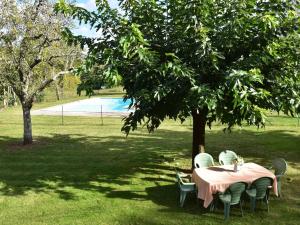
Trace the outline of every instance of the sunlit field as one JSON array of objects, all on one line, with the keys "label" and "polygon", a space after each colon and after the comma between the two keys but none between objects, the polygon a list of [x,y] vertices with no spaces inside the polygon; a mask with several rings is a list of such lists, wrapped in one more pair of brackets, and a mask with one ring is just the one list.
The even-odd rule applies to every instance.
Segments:
[{"label": "sunlit field", "polygon": [[[120,131],[122,124],[121,118],[104,118],[103,126],[99,117],[65,117],[63,126],[60,117],[40,116],[33,116],[33,126],[34,144],[27,147],[21,146],[22,130],[21,109],[17,107],[0,111],[0,224],[24,225],[45,224],[187,224],[224,224],[222,204],[214,213],[202,208],[202,201],[196,201],[195,195],[190,195],[186,201],[184,208],[179,208],[178,189],[175,182],[175,167],[182,169],[191,169],[191,154],[192,128],[189,119],[183,124],[167,120],[154,134],[148,134],[146,129],[141,128],[127,137]],[[220,151],[227,149],[232,149],[244,158],[246,162],[253,162],[268,167],[272,159],[280,157],[285,158],[289,165],[287,173],[283,180],[283,195],[280,199],[272,195],[270,201],[270,213],[267,212],[264,204],[259,204],[255,213],[251,213],[249,201],[245,204],[244,217],[241,217],[238,207],[231,210],[229,224],[299,224],[300,218],[300,149],[300,127],[296,118],[292,118],[270,114],[267,125],[263,130],[252,127],[235,128],[231,133],[223,133],[223,126],[216,123],[211,130],[207,129],[206,149],[216,160]],[[35,109],[56,104],[50,101],[36,106]],[[63,100],[67,102],[80,97]]]}]

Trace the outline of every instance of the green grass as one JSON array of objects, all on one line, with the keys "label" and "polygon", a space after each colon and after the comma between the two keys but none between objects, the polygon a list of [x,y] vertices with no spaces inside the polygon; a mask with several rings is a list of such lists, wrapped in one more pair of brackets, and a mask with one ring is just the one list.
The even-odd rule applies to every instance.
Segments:
[{"label": "green grass", "polygon": [[[174,167],[190,168],[192,131],[189,120],[183,124],[167,120],[154,134],[148,134],[145,129],[140,129],[126,137],[120,131],[122,124],[121,118],[105,118],[103,127],[99,118],[77,117],[66,117],[62,127],[60,117],[40,116],[33,116],[33,132],[36,144],[25,148],[20,145],[22,134],[21,108],[12,108],[0,112],[0,224],[26,225],[43,224],[149,224],[223,224],[223,207],[212,213],[197,204],[194,196],[189,196],[183,209],[178,206],[178,194],[174,179]],[[242,219],[238,208],[232,208],[229,224],[299,224],[300,216],[300,150],[300,128],[297,124],[297,119],[281,116],[272,116],[265,129],[258,130],[254,127],[246,127],[242,129],[236,129],[231,133],[222,133],[222,126],[215,124],[211,130],[207,130],[207,150],[216,160],[220,151],[226,149],[233,149],[247,161],[255,162],[267,166],[273,158],[282,157],[288,161],[289,167],[287,175],[283,180],[283,198],[271,197],[269,214],[263,205],[259,205],[256,214],[250,213],[248,202],[245,207],[245,214]],[[52,101],[35,106],[38,108],[54,104]],[[68,101],[80,98],[76,97],[63,101]]]}]

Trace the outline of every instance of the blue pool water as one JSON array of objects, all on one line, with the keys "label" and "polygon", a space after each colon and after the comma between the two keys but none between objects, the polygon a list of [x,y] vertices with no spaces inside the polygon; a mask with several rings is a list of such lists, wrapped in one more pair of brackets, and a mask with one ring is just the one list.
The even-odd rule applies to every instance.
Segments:
[{"label": "blue pool water", "polygon": [[[102,107],[102,112],[128,112],[128,108],[130,103],[129,99],[128,101],[124,102],[122,98],[89,98],[91,99],[87,99],[79,101],[66,104],[62,105],[64,106],[64,111],[66,112],[70,111],[71,112],[100,112],[101,110],[101,105]],[[58,106],[59,111],[61,107]]]},{"label": "blue pool water", "polygon": [[[101,107],[103,113],[127,113],[133,111],[132,109],[128,109],[129,106],[131,102],[132,101],[128,100],[124,103],[123,98],[88,98],[90,99],[86,99],[61,105],[53,106],[54,107],[45,108],[40,110],[36,110],[36,111],[43,112],[50,112],[48,113],[55,112],[60,112],[63,110],[64,113],[69,113],[67,112],[74,113],[78,112],[89,113],[97,113],[101,112]],[[37,113],[35,114],[39,114],[41,113]]]}]

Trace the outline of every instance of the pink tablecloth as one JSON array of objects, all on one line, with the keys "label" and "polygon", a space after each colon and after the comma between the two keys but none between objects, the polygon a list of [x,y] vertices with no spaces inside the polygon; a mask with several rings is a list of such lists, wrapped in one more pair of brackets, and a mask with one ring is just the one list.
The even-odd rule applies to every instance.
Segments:
[{"label": "pink tablecloth", "polygon": [[269,177],[274,180],[273,185],[274,192],[277,196],[277,181],[275,176],[272,172],[261,166],[254,163],[246,163],[240,167],[239,171],[235,172],[233,170],[233,165],[221,166],[217,166],[206,168],[196,168],[193,172],[192,178],[198,188],[198,198],[204,200],[204,206],[205,208],[209,206],[213,199],[213,194],[219,192],[223,192],[232,184],[236,182],[240,182],[241,181],[250,184],[255,180],[261,177]]}]

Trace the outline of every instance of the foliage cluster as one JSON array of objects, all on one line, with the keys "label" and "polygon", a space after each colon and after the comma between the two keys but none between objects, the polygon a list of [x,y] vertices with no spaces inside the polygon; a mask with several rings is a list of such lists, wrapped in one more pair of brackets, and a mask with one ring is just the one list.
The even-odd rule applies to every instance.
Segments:
[{"label": "foliage cluster", "polygon": [[[189,115],[203,114],[207,125],[218,119],[230,127],[236,124],[241,126],[243,121],[260,126],[265,124],[264,109],[280,111],[293,115],[300,103],[299,66],[300,57],[299,18],[299,1],[274,0],[270,1],[242,0],[203,0],[199,1],[177,0],[119,0],[119,10],[110,8],[107,0],[97,0],[97,12],[91,12],[76,6],[66,4],[65,0],[60,0],[56,6],[57,10],[90,25],[101,33],[100,37],[94,38],[73,35],[67,28],[64,33],[70,44],[80,44],[89,48],[88,55],[85,63],[77,71],[84,76],[96,65],[101,65],[99,76],[114,82],[122,81],[126,94],[125,98],[131,99],[136,109],[126,120],[123,130],[127,132],[136,128],[139,123],[145,123],[150,131],[158,127],[165,118],[179,119],[183,121]],[[94,84],[93,79],[86,79],[84,88],[91,92],[89,87]]]}]

